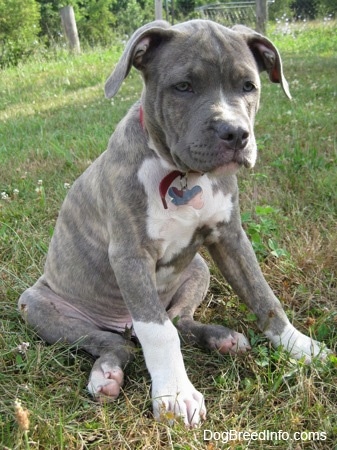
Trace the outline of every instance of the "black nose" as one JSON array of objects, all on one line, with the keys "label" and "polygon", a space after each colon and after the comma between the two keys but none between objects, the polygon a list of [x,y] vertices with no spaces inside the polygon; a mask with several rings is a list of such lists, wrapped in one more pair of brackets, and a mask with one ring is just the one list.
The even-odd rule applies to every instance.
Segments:
[{"label": "black nose", "polygon": [[247,145],[249,137],[249,131],[241,126],[237,126],[223,123],[217,127],[217,131],[220,138],[222,140],[225,142],[227,147],[234,150],[241,150]]}]

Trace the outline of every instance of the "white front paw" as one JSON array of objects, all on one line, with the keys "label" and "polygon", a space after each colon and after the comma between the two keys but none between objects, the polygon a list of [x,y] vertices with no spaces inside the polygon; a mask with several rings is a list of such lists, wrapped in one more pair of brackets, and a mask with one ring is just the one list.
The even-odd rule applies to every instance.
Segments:
[{"label": "white front paw", "polygon": [[326,359],[330,352],[322,343],[316,341],[305,335],[300,332],[290,324],[288,324],[280,336],[273,336],[271,339],[274,345],[282,345],[286,350],[290,352],[291,356],[297,359],[304,357],[306,363],[310,363],[313,357],[318,357],[321,359]]},{"label": "white front paw", "polygon": [[153,410],[155,418],[159,420],[172,422],[174,416],[182,417],[185,424],[192,427],[197,426],[206,415],[206,410],[202,394],[197,391],[189,380],[186,373],[182,356],[180,349],[180,342],[177,330],[168,318],[163,324],[138,322],[133,320],[133,322],[136,333],[141,342],[147,367],[151,375],[152,383],[152,388]]},{"label": "white front paw", "polygon": [[204,402],[204,398],[202,394],[196,390],[190,381],[187,379],[183,382],[165,382],[153,380],[152,390],[153,410],[155,418],[160,421],[171,420],[175,417],[182,417],[186,426],[196,427],[200,422],[206,418],[206,410]]}]

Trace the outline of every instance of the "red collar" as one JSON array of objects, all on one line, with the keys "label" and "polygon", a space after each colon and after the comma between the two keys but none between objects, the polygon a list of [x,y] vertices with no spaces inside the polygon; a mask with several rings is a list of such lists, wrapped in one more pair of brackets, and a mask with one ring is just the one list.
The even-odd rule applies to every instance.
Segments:
[{"label": "red collar", "polygon": [[164,177],[161,181],[159,185],[159,191],[160,195],[164,208],[164,209],[168,209],[167,203],[165,197],[168,190],[173,181],[179,176],[182,177],[185,175],[182,171],[174,170]]}]

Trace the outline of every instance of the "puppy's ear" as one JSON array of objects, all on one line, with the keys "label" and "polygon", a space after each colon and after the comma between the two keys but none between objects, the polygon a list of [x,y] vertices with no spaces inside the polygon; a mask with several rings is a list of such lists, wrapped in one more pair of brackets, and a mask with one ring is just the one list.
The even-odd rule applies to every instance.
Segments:
[{"label": "puppy's ear", "polygon": [[283,73],[283,70],[281,57],[277,49],[271,41],[264,36],[247,27],[240,25],[238,25],[231,28],[235,31],[241,34],[246,40],[247,44],[254,56],[260,71],[267,71],[271,82],[280,83],[286,96],[291,99],[288,83]]},{"label": "puppy's ear", "polygon": [[105,96],[108,98],[112,98],[117,92],[126,76],[127,76],[133,64],[137,69],[141,70],[143,69],[145,56],[150,52],[148,51],[159,44],[163,38],[168,37],[169,34],[167,30],[170,26],[169,22],[161,21],[155,21],[141,27],[133,34],[128,42],[122,55],[114,70],[106,82],[105,87]]}]

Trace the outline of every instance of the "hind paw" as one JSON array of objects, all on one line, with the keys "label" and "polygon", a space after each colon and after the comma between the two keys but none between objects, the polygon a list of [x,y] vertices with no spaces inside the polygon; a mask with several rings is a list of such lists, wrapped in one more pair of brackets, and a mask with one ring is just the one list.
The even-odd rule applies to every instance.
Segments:
[{"label": "hind paw", "polygon": [[87,387],[89,391],[96,400],[102,402],[115,400],[118,396],[120,392],[120,389],[123,384],[124,376],[123,372],[121,368],[117,366],[110,366],[107,362],[103,363],[95,364],[91,372],[88,385]]},{"label": "hind paw", "polygon": [[208,347],[213,350],[215,350],[223,354],[229,353],[232,354],[243,353],[251,349],[250,344],[248,340],[244,335],[240,333],[224,327],[216,325],[208,325],[207,328],[207,337]]},{"label": "hind paw", "polygon": [[251,349],[248,339],[242,334],[234,331],[227,337],[215,339],[212,343],[213,348],[220,352],[222,355],[227,353],[232,354],[243,353]]}]

